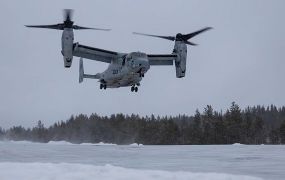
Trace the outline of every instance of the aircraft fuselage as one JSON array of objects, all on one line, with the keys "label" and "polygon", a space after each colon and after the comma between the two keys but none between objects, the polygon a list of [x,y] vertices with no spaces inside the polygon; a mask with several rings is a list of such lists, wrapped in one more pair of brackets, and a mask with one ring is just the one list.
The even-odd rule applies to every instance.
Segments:
[{"label": "aircraft fuselage", "polygon": [[115,88],[122,87],[139,85],[141,80],[144,75],[149,69],[150,67],[148,59],[146,54],[145,53],[137,52],[132,52],[112,62],[104,72],[99,74],[100,78],[100,82],[105,85],[106,85],[107,88]]}]

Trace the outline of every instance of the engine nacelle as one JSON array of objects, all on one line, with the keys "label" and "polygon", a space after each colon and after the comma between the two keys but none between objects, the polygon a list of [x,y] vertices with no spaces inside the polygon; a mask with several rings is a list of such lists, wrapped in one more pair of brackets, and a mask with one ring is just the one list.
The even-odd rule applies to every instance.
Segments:
[{"label": "engine nacelle", "polygon": [[73,46],[74,36],[73,29],[71,28],[65,28],[62,34],[62,52],[61,50],[63,57],[64,63],[64,67],[66,68],[70,68],[72,64],[73,54]]},{"label": "engine nacelle", "polygon": [[177,57],[175,61],[176,73],[176,77],[179,78],[185,77],[186,69],[187,50],[187,46],[184,42],[180,41],[175,41],[175,45],[174,48],[173,53],[177,55]]}]

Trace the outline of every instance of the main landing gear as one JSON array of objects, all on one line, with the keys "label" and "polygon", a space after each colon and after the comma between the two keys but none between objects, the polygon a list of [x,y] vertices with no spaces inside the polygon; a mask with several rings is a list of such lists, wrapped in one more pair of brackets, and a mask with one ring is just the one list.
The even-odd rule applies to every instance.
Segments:
[{"label": "main landing gear", "polygon": [[[132,85],[131,90],[132,92],[137,92],[138,91],[138,87],[137,86],[140,86],[140,83],[137,83],[136,85]],[[136,85],[137,85],[137,86]]]},{"label": "main landing gear", "polygon": [[107,85],[105,84],[100,84],[100,89],[106,89],[107,87]]},{"label": "main landing gear", "polygon": [[132,85],[131,90],[133,93],[134,91],[137,92],[138,91],[138,87],[133,86]]}]

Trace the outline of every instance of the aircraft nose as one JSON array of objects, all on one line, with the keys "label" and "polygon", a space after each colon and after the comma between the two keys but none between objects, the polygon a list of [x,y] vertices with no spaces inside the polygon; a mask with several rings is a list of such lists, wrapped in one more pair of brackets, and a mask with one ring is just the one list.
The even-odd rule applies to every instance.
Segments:
[{"label": "aircraft nose", "polygon": [[148,68],[149,67],[149,63],[147,59],[139,59],[138,61],[138,65],[139,67]]},{"label": "aircraft nose", "polygon": [[142,74],[146,73],[150,67],[148,60],[149,59],[140,59],[138,62],[137,67],[137,71],[138,71]]}]

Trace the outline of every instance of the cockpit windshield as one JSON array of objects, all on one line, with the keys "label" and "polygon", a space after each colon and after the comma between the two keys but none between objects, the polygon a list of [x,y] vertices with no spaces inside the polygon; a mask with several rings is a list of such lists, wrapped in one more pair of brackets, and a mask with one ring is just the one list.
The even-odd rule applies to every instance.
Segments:
[{"label": "cockpit windshield", "polygon": [[138,52],[135,52],[131,53],[133,57],[142,58],[147,58],[147,55],[144,53]]},{"label": "cockpit windshield", "polygon": [[127,58],[127,62],[128,61],[134,58],[147,58],[147,55],[145,53],[137,52],[133,52],[129,54],[128,53],[126,60]]}]

